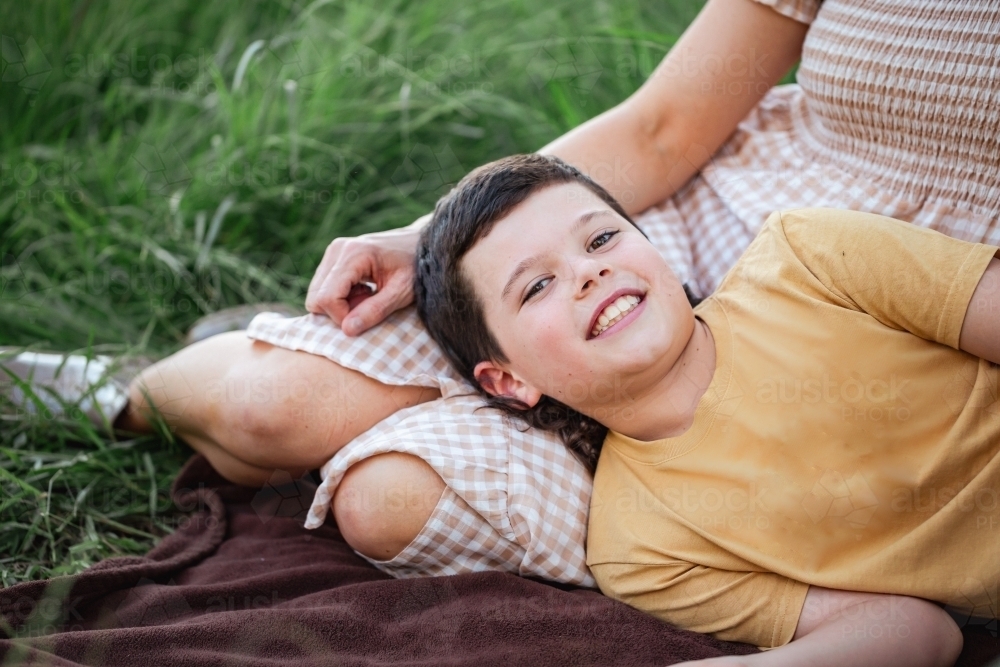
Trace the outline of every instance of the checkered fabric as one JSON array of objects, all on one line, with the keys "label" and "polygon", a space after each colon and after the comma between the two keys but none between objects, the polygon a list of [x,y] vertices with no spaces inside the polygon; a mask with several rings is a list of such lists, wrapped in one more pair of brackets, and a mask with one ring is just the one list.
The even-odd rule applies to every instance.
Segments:
[{"label": "checkered fabric", "polygon": [[585,563],[586,524],[592,484],[589,473],[553,433],[531,430],[488,407],[450,368],[421,325],[413,308],[406,308],[356,339],[347,337],[326,318],[314,315],[288,319],[264,313],[253,320],[249,336],[282,347],[324,356],[389,385],[439,386],[442,398],[398,411],[344,447],[321,469],[322,479],[306,521],[306,528],[316,528],[325,521],[335,491],[347,469],[359,461],[381,453],[404,452],[423,458],[445,481],[448,487],[421,533],[391,561],[368,560],[381,569],[398,577],[433,575],[496,569],[586,586],[596,585]]},{"label": "checkered fabric", "polygon": [[[988,137],[1000,136],[999,104],[958,104],[956,113],[990,111],[984,119],[943,122],[941,132],[959,131],[949,146],[987,136],[980,147],[946,154],[942,149],[917,161],[912,155],[923,119],[919,104],[886,102],[877,111],[888,115],[878,123],[902,136],[882,137],[897,153],[878,152],[877,168],[865,169],[864,155],[848,154],[851,145],[875,155],[862,139],[840,140],[832,132],[863,133],[878,100],[862,108],[851,108],[856,77],[838,76],[834,69],[857,61],[858,48],[876,49],[881,42],[863,36],[853,43],[836,22],[884,20],[887,31],[895,30],[893,12],[908,14],[904,0],[760,0],[780,12],[802,22],[816,21],[808,36],[799,78],[813,86],[826,85],[821,94],[795,85],[772,89],[696,177],[674,196],[636,220],[684,283],[703,296],[711,293],[746,248],[772,210],[810,206],[849,208],[894,217],[966,240],[1000,245],[1000,178],[980,179],[966,191],[956,192],[954,173],[998,173],[1000,158]],[[371,561],[384,572],[403,577],[497,569],[593,587],[584,552],[591,477],[553,434],[519,428],[483,404],[446,362],[409,308],[355,339],[346,336],[327,319],[312,315],[291,320],[261,315],[250,325],[249,336],[278,346],[320,355],[388,384],[440,387],[443,398],[400,411],[345,446],[322,469],[323,479],[307,521],[308,528],[322,524],[337,486],[350,465],[376,454],[395,450],[420,456],[442,476],[448,487],[419,536],[392,561]],[[996,76],[968,76],[959,89],[985,99],[997,96]],[[981,33],[991,51],[976,50],[977,58],[995,59],[995,30]],[[902,89],[899,95],[931,94],[929,86]],[[899,122],[899,108],[912,111],[910,124]],[[948,12],[948,3],[932,2],[936,12]],[[905,76],[919,76],[920,67],[910,67]],[[876,4],[886,16],[872,16]]]},{"label": "checkered fabric", "polygon": [[765,5],[770,7],[777,12],[799,22],[807,24],[811,24],[814,20],[823,0],[754,0],[759,4]]}]

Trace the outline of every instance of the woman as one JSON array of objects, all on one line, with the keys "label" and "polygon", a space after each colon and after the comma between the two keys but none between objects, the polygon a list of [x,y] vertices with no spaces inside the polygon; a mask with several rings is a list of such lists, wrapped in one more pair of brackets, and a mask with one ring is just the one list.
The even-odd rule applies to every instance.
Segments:
[{"label": "woman", "polygon": [[[713,290],[772,210],[802,205],[853,208],[895,217],[973,241],[1000,243],[1000,130],[997,77],[1000,12],[987,2],[922,4],[918,10],[904,0],[711,0],[642,88],[627,100],[543,148],[589,174],[639,217],[638,221],[683,280],[703,295]],[[260,485],[277,467],[295,473],[327,463],[311,521],[321,521],[331,500],[338,524],[352,547],[397,577],[495,567],[581,583],[592,583],[581,557],[589,478],[554,438],[520,433],[460,394],[466,391],[416,324],[411,310],[396,311],[411,302],[412,258],[421,219],[406,229],[332,242],[310,286],[307,307],[332,319],[256,320],[247,339],[238,335],[218,336],[149,368],[131,388],[131,409],[118,424],[143,429],[147,395],[179,433],[229,478]],[[839,610],[870,603],[871,596],[812,588],[793,645],[805,636],[836,635]],[[771,89],[801,55],[800,86]],[[244,400],[234,388],[257,382],[261,400]],[[359,284],[370,282],[379,289],[370,297]],[[928,611],[915,606],[916,619]]]}]

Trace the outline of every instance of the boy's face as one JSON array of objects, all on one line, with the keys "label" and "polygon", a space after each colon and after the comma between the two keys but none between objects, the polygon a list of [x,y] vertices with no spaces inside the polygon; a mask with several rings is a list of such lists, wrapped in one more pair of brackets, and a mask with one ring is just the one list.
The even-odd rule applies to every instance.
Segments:
[{"label": "boy's face", "polygon": [[607,420],[611,410],[623,410],[631,400],[631,394],[657,382],[669,371],[685,347],[693,331],[694,316],[681,284],[656,250],[638,230],[583,185],[572,183],[553,185],[533,194],[503,219],[463,257],[461,267],[483,305],[487,324],[508,358],[508,363],[481,362],[476,368],[476,377],[487,392],[515,397],[533,406],[544,393],[600,421]]}]

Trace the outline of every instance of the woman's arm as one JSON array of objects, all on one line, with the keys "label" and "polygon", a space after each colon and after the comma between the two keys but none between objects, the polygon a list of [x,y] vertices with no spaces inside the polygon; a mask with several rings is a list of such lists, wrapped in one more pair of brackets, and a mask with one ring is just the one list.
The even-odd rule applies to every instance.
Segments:
[{"label": "woman's arm", "polygon": [[[671,195],[693,175],[734,130],[737,125],[798,58],[807,27],[751,0],[710,0],[644,85],[625,101],[539,150],[559,156],[588,174],[615,195],[630,213],[637,213]],[[329,245],[309,287],[305,306],[309,311],[330,316],[348,335],[358,335],[400,308],[412,303],[413,256],[425,216],[407,228],[334,241]],[[377,293],[353,305],[349,303],[352,287],[364,281],[376,283]]]},{"label": "woman's arm", "polygon": [[913,597],[866,593],[809,587],[793,640],[784,646],[750,656],[734,656],[681,663],[678,667],[898,667],[951,667],[961,653],[963,642],[961,631],[945,611],[931,602]]},{"label": "woman's arm", "polygon": [[642,87],[625,101],[543,147],[539,152],[558,156],[588,174],[618,198],[629,213],[638,213],[670,196],[694,174],[734,131],[737,125],[796,62],[808,27],[752,0],[710,0]]}]

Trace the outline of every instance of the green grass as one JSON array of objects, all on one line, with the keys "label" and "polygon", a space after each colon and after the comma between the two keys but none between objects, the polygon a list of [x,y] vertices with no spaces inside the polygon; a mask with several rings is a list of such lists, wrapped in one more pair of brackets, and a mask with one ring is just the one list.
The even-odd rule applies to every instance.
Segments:
[{"label": "green grass", "polygon": [[[0,93],[0,344],[44,349],[167,354],[177,349],[187,327],[199,316],[233,304],[274,300],[301,304],[311,273],[330,239],[408,224],[468,170],[488,160],[536,148],[626,97],[638,87],[701,7],[697,0],[656,3],[497,0],[481,3],[447,0],[430,2],[129,0],[108,2],[42,0],[3,3],[0,14],[5,69]],[[0,576],[3,585],[77,571],[107,556],[142,553],[184,517],[168,498],[169,483],[190,450],[166,435],[127,439],[105,437],[81,421],[13,417],[0,421]]]}]

